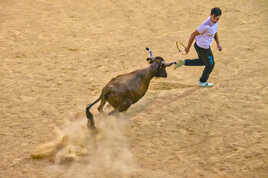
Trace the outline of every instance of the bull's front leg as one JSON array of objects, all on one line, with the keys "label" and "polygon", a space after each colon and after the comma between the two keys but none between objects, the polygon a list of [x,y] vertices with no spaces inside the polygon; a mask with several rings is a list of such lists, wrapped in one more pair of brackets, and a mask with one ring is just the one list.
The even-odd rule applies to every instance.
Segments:
[{"label": "bull's front leg", "polygon": [[117,109],[116,109],[112,110],[112,111],[107,114],[109,115],[113,115],[119,112]]}]

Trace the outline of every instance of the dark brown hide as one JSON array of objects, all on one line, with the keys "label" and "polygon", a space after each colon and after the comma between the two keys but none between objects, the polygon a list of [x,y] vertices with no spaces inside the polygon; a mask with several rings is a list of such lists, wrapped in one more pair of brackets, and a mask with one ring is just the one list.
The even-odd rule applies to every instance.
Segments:
[{"label": "dark brown hide", "polygon": [[90,112],[90,108],[100,100],[101,100],[101,104],[98,108],[99,112],[103,112],[103,108],[107,100],[114,109],[110,114],[117,112],[122,112],[127,110],[131,105],[135,103],[144,96],[149,86],[150,82],[153,77],[162,77],[166,78],[167,76],[166,67],[174,64],[174,62],[170,63],[165,63],[163,57],[156,57],[153,59],[148,57],[147,60],[150,64],[150,66],[144,69],[137,70],[126,74],[120,75],[114,78],[104,87],[100,96],[96,101],[91,104],[87,106],[86,111],[87,118],[89,119],[88,126],[94,128],[95,126],[93,116]]}]

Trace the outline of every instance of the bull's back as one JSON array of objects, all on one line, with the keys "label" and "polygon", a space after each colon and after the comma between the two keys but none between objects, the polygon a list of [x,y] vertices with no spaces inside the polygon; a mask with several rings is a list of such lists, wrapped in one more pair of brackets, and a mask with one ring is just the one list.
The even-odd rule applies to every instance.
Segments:
[{"label": "bull's back", "polygon": [[143,74],[141,70],[137,71],[136,71],[126,74],[120,75],[114,78],[109,82],[107,84],[103,89],[103,93],[109,93],[109,95],[108,100],[111,105],[115,107],[117,105],[118,105],[126,99],[131,99],[133,103],[137,102],[146,92],[148,88],[149,83],[144,81],[143,78],[144,78]]}]

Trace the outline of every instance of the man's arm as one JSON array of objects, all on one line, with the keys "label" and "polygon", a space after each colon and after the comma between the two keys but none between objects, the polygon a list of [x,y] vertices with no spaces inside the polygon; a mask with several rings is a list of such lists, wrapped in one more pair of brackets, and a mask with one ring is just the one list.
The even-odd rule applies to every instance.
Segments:
[{"label": "man's arm", "polygon": [[200,34],[196,29],[191,35],[188,41],[188,44],[186,48],[185,49],[185,53],[187,54],[190,50],[192,44],[195,38],[195,36],[199,35]]},{"label": "man's arm", "polygon": [[214,38],[216,42],[218,50],[221,51],[222,49],[222,48],[219,41],[218,34],[216,31]]}]

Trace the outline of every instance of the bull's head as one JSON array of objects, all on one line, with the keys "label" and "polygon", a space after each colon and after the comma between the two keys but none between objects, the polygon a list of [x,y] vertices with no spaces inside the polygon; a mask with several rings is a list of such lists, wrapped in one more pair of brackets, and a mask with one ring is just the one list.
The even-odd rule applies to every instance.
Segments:
[{"label": "bull's head", "polygon": [[154,57],[151,50],[149,49],[151,48],[145,48],[149,53],[150,57],[148,58],[147,59],[148,63],[152,65],[153,65],[154,72],[153,72],[155,77],[162,77],[166,78],[167,76],[166,67],[173,65],[171,64],[176,64],[176,62],[166,63],[164,59],[163,58],[158,56],[156,57]]},{"label": "bull's head", "polygon": [[154,57],[152,57],[145,59],[147,60],[149,64],[153,65],[154,71],[155,71],[154,74],[155,77],[161,77],[166,78],[167,76],[166,67],[173,65],[171,64],[176,64],[176,62],[174,62],[166,63],[162,57],[158,56]]}]

